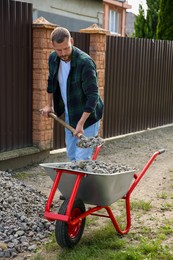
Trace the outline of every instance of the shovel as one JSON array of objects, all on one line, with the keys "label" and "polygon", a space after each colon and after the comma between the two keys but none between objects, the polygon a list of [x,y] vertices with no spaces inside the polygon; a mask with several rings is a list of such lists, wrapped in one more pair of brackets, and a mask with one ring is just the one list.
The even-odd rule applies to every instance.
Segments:
[{"label": "shovel", "polygon": [[[80,133],[76,136],[80,139],[78,143],[77,141],[77,146],[81,148],[87,148],[91,147],[94,148],[103,144],[104,142],[105,141],[101,138],[97,136],[98,137],[86,137],[82,134]],[[49,114],[49,118],[50,117],[54,119],[60,123],[62,125],[73,133],[74,133],[75,129],[71,126],[55,115],[54,113],[50,112]]]}]

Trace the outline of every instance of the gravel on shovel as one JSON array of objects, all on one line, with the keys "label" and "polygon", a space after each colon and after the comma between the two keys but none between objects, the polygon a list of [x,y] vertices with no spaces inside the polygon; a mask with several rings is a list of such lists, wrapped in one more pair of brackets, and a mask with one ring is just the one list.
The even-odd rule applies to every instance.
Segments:
[{"label": "gravel on shovel", "polygon": [[86,137],[82,135],[78,141],[76,145],[81,148],[96,148],[96,147],[104,144],[104,139],[102,139],[102,138],[98,136],[94,137]]}]

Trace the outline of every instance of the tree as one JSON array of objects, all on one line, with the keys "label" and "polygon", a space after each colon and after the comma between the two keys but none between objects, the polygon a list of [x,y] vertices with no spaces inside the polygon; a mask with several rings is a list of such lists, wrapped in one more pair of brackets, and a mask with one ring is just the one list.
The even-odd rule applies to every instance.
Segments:
[{"label": "tree", "polygon": [[156,38],[156,34],[158,21],[158,16],[160,4],[160,0],[147,0],[147,6],[148,6],[146,19],[145,32],[145,38],[151,39],[155,39]]},{"label": "tree", "polygon": [[168,40],[173,40],[173,19],[172,4],[172,0],[160,0],[160,10],[158,19],[157,34],[157,39]]},{"label": "tree", "polygon": [[160,0],[147,0],[147,6],[148,6],[146,18],[145,19],[144,11],[141,4],[139,6],[139,14],[136,18],[135,24],[134,25],[135,29],[134,36],[138,38],[143,38],[154,39],[156,38],[156,34],[158,21],[158,16],[160,4]]},{"label": "tree", "polygon": [[144,10],[141,4],[139,6],[139,14],[136,18],[136,20],[134,24],[135,32],[134,31],[134,36],[138,38],[145,38],[145,25],[146,21],[144,15]]}]

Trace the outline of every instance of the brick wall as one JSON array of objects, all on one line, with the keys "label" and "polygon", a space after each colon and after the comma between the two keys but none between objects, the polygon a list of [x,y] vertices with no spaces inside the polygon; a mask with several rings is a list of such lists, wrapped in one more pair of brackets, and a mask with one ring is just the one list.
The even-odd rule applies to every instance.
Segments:
[{"label": "brick wall", "polygon": [[48,65],[48,59],[49,55],[52,50],[52,47],[50,39],[50,35],[55,26],[51,25],[44,19],[37,19],[33,25],[33,132],[32,136],[33,140],[33,144],[43,150],[52,148],[53,142],[53,123],[52,119],[46,118],[39,113],[39,109],[43,108],[47,103],[47,91]]},{"label": "brick wall", "polygon": [[[83,33],[89,33],[90,35],[90,49],[89,47],[90,52],[89,53],[91,57],[92,57],[96,64],[98,76],[98,85],[100,94],[103,100],[104,100],[104,95],[105,75],[105,68],[106,48],[106,35],[110,33],[109,32],[99,27],[95,24],[93,24],[93,25],[85,29],[81,29],[80,32]],[[100,133],[99,131],[100,136],[103,136],[103,118],[102,118],[100,126]]]}]

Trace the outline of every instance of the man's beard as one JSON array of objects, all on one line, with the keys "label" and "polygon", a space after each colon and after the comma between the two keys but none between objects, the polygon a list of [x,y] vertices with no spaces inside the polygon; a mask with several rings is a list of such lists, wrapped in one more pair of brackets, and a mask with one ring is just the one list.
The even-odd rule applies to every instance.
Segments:
[{"label": "man's beard", "polygon": [[61,56],[60,59],[63,61],[70,61],[71,59],[71,55],[63,55],[65,56]]}]

